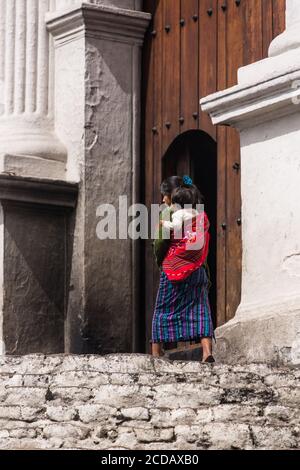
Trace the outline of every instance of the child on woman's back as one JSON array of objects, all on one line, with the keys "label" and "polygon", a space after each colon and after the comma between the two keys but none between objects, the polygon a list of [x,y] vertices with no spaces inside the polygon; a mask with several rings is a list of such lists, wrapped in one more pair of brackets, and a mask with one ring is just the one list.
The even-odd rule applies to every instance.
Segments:
[{"label": "child on woman's back", "polygon": [[188,187],[182,186],[174,190],[172,194],[172,208],[174,212],[172,216],[172,221],[161,221],[161,225],[165,228],[174,231],[175,234],[180,234],[185,223],[190,222],[199,214],[195,207],[196,207],[195,192],[193,187]]}]

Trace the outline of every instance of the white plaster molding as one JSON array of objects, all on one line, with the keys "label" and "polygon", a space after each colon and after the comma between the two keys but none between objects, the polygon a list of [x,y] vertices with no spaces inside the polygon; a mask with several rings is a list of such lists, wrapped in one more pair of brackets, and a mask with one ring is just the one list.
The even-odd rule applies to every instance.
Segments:
[{"label": "white plaster molding", "polygon": [[15,175],[26,177],[34,177],[56,179],[60,178],[65,179],[66,175],[66,163],[50,159],[42,158],[34,156],[28,156],[5,154],[0,154],[0,174]]},{"label": "white plaster molding", "polygon": [[56,47],[65,43],[76,39],[80,37],[87,36],[91,38],[112,40],[124,43],[135,44],[142,46],[145,32],[151,18],[150,14],[137,11],[118,8],[97,4],[92,4],[84,2],[78,6],[59,12],[46,14],[46,20],[48,29],[54,37]]},{"label": "white plaster molding", "polygon": [[210,114],[213,124],[223,124],[238,128],[240,130],[290,114],[300,112],[300,106],[295,104],[295,100],[299,100],[300,96],[300,90],[299,85],[295,88],[295,83],[300,83],[300,66],[299,69],[289,73],[284,73],[264,81],[258,81],[252,84],[238,85],[228,89],[208,96],[202,99],[200,103],[203,111]]},{"label": "white plaster molding", "polygon": [[209,113],[214,124],[223,124],[242,129],[254,126],[290,114],[299,113],[300,107],[295,104],[299,99],[300,93],[300,4],[299,0],[287,0],[286,7],[287,29],[272,41],[269,51],[270,57],[252,64],[242,67],[238,71],[238,85],[203,98],[200,103],[203,111]]}]

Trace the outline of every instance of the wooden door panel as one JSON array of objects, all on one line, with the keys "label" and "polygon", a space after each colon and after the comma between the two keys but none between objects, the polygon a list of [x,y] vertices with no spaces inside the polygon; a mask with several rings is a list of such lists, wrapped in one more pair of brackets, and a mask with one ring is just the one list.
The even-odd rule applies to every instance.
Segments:
[{"label": "wooden door panel", "polygon": [[[214,92],[217,90],[217,30],[218,8],[218,4],[217,0],[204,0],[199,2],[199,18],[200,22],[199,31],[199,96],[202,97]],[[216,139],[217,126],[213,126],[209,116],[201,111],[200,114],[200,129],[206,132],[214,139]]]},{"label": "wooden door panel", "polygon": [[243,64],[249,64],[259,60],[263,57],[263,21],[262,17],[263,9],[263,2],[260,0],[245,1],[244,13],[244,21],[242,25],[244,37],[244,57]]},{"label": "wooden door panel", "polygon": [[185,120],[180,123],[180,133],[191,129],[198,128],[198,104],[199,100],[198,81],[198,60],[194,59],[198,57],[199,51],[199,43],[198,39],[199,33],[198,0],[181,1],[181,68],[181,81],[180,104],[181,111],[179,116]]},{"label": "wooden door panel", "polygon": [[[155,195],[154,174],[154,169],[155,153],[157,150],[155,142],[156,132],[154,132],[156,126],[155,121],[158,118],[154,111],[154,95],[156,91],[156,87],[154,79],[155,44],[153,38],[154,24],[157,18],[156,11],[159,1],[148,0],[144,0],[144,9],[153,15],[151,23],[145,37],[145,44],[143,50],[143,57],[142,98],[143,106],[142,133],[144,145],[143,166],[143,198],[147,207],[150,207],[154,200]],[[151,318],[153,311],[155,290],[154,275],[156,267],[154,266],[152,243],[150,239],[144,242],[143,251],[144,257],[143,270],[142,295],[148,300],[145,302],[141,301],[142,310],[141,313],[141,323],[142,327],[141,336],[141,351],[150,352],[149,340],[151,337]]]},{"label": "wooden door panel", "polygon": [[[227,321],[234,316],[237,307],[240,301],[241,263],[241,226],[237,225],[237,220],[241,215],[240,176],[240,172],[233,169],[233,165],[240,164],[240,151],[239,134],[235,129],[227,128],[226,155],[226,258],[226,299],[225,320]],[[234,86],[237,82],[237,71],[245,62],[245,50],[249,48],[246,44],[247,37],[244,26],[244,21],[247,16],[248,9],[247,4],[238,6],[234,0],[227,1],[227,23],[226,27],[227,31],[226,37],[227,47],[227,87]]]},{"label": "wooden door panel", "polygon": [[[176,137],[186,131],[197,128],[205,132],[217,142],[218,156],[216,173],[218,192],[216,224],[216,248],[217,270],[215,279],[217,294],[217,320],[220,325],[232,318],[240,301],[241,279],[241,227],[238,220],[241,215],[240,172],[235,164],[240,164],[240,146],[238,132],[233,129],[213,126],[209,117],[199,109],[199,97],[236,85],[238,68],[266,57],[271,40],[283,31],[285,26],[285,0],[181,0],[145,0],[143,9],[153,14],[153,21],[146,36],[143,60],[143,164],[144,200],[149,208],[152,203],[160,201],[159,187],[164,174],[192,172],[188,152],[182,151],[176,162],[169,158],[167,162],[162,158]],[[158,279],[158,270],[154,264],[151,242],[145,242],[144,284],[145,310],[145,328],[147,341],[151,336],[151,324]]]},{"label": "wooden door panel", "polygon": [[[226,231],[223,227],[223,224],[226,223],[226,177],[227,173],[226,169],[227,143],[227,129],[218,125],[217,130],[218,158],[217,167],[217,182],[218,190],[217,213],[217,225],[216,229],[217,237],[217,273],[216,277],[217,291],[217,297],[216,301],[217,307],[217,320],[218,324],[223,324],[226,320]],[[224,4],[224,0],[218,0],[218,26],[217,37],[218,59],[217,90],[224,90],[227,85],[227,30],[226,26],[227,22],[227,16],[222,8]]]},{"label": "wooden door panel", "polygon": [[274,0],[272,1],[273,5],[273,37],[277,36],[283,32],[285,28],[285,15],[286,1],[284,0]]},{"label": "wooden door panel", "polygon": [[273,38],[273,5],[272,1],[262,1],[262,20],[263,18],[262,25],[262,57],[266,57],[268,56],[268,52],[269,46]]},{"label": "wooden door panel", "polygon": [[163,43],[165,31],[164,30],[164,20],[163,16],[164,12],[164,5],[162,1],[157,1],[156,13],[154,19],[153,28],[156,33],[153,42],[154,66],[153,64],[154,84],[153,99],[155,127],[157,128],[157,132],[153,134],[153,147],[154,171],[152,184],[153,186],[153,196],[152,203],[161,203],[161,197],[159,189],[162,179],[161,157],[162,149],[162,143],[163,135],[162,131],[163,127],[163,104],[164,100],[162,99],[164,87],[163,64],[161,59],[163,54]]},{"label": "wooden door panel", "polygon": [[[163,135],[162,154],[166,151],[171,142],[175,139],[179,132],[180,96],[180,7],[180,0],[163,0],[163,22],[164,26],[163,39],[162,64],[163,70],[162,110],[163,116],[163,125],[162,129]],[[169,31],[165,29],[170,27]]]}]

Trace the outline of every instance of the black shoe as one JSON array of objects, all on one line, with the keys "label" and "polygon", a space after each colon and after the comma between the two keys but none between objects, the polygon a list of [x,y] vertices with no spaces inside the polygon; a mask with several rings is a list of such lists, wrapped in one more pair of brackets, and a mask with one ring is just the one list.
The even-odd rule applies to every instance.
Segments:
[{"label": "black shoe", "polygon": [[215,363],[215,360],[213,356],[211,355],[209,356],[208,356],[204,362],[207,363]]}]

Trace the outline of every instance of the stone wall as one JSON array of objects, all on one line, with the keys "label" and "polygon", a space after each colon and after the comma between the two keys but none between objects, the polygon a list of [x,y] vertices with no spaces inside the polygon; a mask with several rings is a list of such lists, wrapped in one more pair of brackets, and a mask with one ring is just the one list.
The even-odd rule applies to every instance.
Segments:
[{"label": "stone wall", "polygon": [[71,356],[53,356],[34,355],[22,357],[1,357],[0,362],[0,449],[131,449],[156,450],[247,449],[300,449],[300,388],[299,384],[300,370],[294,369],[275,368],[265,365],[230,366],[220,365],[209,366],[196,362],[174,362],[145,355]]}]

